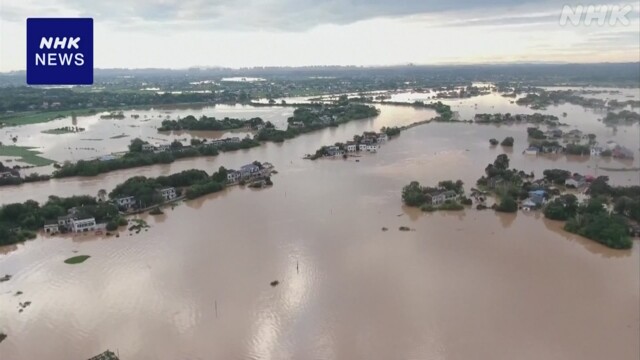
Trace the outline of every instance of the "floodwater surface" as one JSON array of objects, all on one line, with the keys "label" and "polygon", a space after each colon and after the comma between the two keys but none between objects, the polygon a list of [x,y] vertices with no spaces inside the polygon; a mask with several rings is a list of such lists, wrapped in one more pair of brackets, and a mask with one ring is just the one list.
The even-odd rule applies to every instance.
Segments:
[{"label": "floodwater surface", "polygon": [[[4,249],[0,257],[0,275],[13,274],[13,279],[0,283],[0,330],[9,336],[0,345],[0,359],[85,359],[107,349],[119,352],[121,359],[551,359],[638,359],[640,355],[640,244],[636,240],[632,250],[616,251],[563,231],[561,223],[546,220],[538,213],[499,214],[471,209],[427,214],[402,206],[400,188],[415,179],[428,186],[446,179],[463,179],[467,191],[497,155],[508,151],[512,166],[539,175],[546,168],[561,168],[588,174],[603,173],[595,167],[608,160],[524,155],[527,125],[494,127],[469,124],[433,123],[412,128],[381,147],[378,153],[347,159],[302,160],[302,156],[326,144],[347,140],[357,133],[392,125],[404,125],[433,117],[434,111],[381,105],[381,116],[307,134],[286,142],[204,158],[182,160],[171,164],[119,171],[92,178],[72,178],[0,189],[0,202],[7,203],[33,198],[42,202],[49,195],[96,194],[101,187],[108,190],[132,175],[157,176],[195,167],[211,171],[221,166],[233,168],[254,160],[271,161],[278,171],[272,188],[258,190],[236,187],[169,208],[160,216],[141,215],[152,227],[137,234],[122,230],[118,236],[48,236]],[[640,184],[639,172],[610,172],[612,184]],[[514,136],[516,144],[512,150],[489,146],[488,139]],[[83,264],[67,265],[63,260],[76,255],[91,255]],[[615,166],[636,166],[638,159],[630,165],[609,159]],[[20,313],[19,302],[33,302]],[[399,226],[407,226],[413,230],[401,233]],[[638,126],[625,128],[638,134]]]}]

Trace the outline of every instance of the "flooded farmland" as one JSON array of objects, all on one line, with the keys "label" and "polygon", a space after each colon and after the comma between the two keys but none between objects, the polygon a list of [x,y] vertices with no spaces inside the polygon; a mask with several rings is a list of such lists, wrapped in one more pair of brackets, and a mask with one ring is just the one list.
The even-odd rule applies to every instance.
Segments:
[{"label": "flooded farmland", "polygon": [[[117,350],[122,359],[280,359],[284,358],[365,359],[415,358],[422,359],[631,359],[640,358],[640,261],[638,241],[632,250],[613,250],[563,231],[560,224],[535,213],[502,214],[470,209],[458,212],[427,214],[402,206],[399,190],[413,179],[429,185],[445,179],[462,179],[467,191],[497,155],[507,151],[513,167],[540,175],[545,168],[560,168],[591,175],[608,175],[618,185],[640,185],[640,172],[606,172],[599,167],[637,167],[639,162],[640,128],[638,124],[611,129],[597,120],[605,115],[568,104],[537,112],[557,115],[572,128],[595,133],[599,142],[613,140],[634,150],[635,161],[561,156],[531,156],[521,153],[527,146],[526,125],[498,126],[455,123],[432,123],[412,128],[382,146],[378,153],[355,158],[309,161],[301,158],[323,145],[349,139],[356,134],[389,126],[400,126],[435,117],[435,111],[379,104],[380,116],[309,133],[280,144],[268,143],[256,148],[154,166],[112,172],[93,178],[69,178],[0,189],[1,204],[34,199],[42,202],[49,195],[95,194],[135,175],[157,176],[195,167],[211,172],[221,166],[235,168],[254,160],[270,161],[278,171],[272,188],[258,191],[237,187],[178,205],[159,216],[141,215],[152,227],[138,234],[121,231],[120,237],[82,236],[46,236],[1,250],[0,273],[14,276],[0,285],[0,327],[8,336],[0,347],[1,359],[84,359],[108,349]],[[193,133],[158,135],[156,129],[166,110],[149,110],[148,125],[142,120],[101,120],[97,117],[75,119],[87,131],[69,136],[71,148],[95,131],[105,139],[124,131],[130,138],[103,140],[96,152],[65,151],[65,135],[43,135],[40,130],[68,125],[70,118],[1,131],[19,133],[18,145],[42,147],[43,156],[60,161],[93,157],[124,150],[132,137],[189,138]],[[476,113],[533,113],[496,94],[446,102],[466,120]],[[291,113],[291,108],[217,108],[171,110],[169,117],[201,114],[247,118],[257,116],[281,125]],[[489,146],[488,138],[515,137],[513,150]],[[85,263],[70,267],[62,261],[76,253],[92,256]],[[18,311],[19,302],[33,302],[22,312]],[[111,129],[119,125],[140,125],[130,129]],[[408,102],[418,95],[404,94]],[[398,232],[401,225],[413,231]]]}]

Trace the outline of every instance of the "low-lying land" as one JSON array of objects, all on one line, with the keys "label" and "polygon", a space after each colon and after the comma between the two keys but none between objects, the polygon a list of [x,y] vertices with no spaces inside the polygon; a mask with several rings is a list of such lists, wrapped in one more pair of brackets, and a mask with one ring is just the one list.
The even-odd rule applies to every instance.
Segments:
[{"label": "low-lying land", "polygon": [[88,255],[79,255],[66,259],[64,262],[67,264],[78,264],[82,263],[91,257]]},{"label": "low-lying land", "polygon": [[[501,154],[485,168],[485,174],[477,182],[478,190],[474,189],[471,198],[465,198],[462,181],[444,181],[439,183],[437,187],[425,187],[414,181],[402,189],[402,200],[405,205],[420,208],[424,211],[447,210],[462,210],[464,205],[473,205],[473,198],[477,201],[476,209],[481,210],[489,208],[485,205],[486,195],[493,195],[497,201],[490,208],[499,212],[515,213],[520,209],[527,211],[541,210],[546,218],[567,222],[564,227],[566,231],[580,235],[614,249],[627,249],[632,247],[631,235],[640,236],[640,186],[609,186],[607,177],[590,178],[561,169],[549,169],[544,171],[542,178],[534,180],[535,175],[509,168],[509,159],[507,155]],[[582,202],[571,192],[565,193],[566,189],[580,189],[590,196]]]},{"label": "low-lying land", "polygon": [[54,163],[54,161],[47,159],[43,157],[39,156],[40,152],[36,151],[34,147],[27,147],[12,145],[0,145],[0,156],[14,157],[19,158],[19,161],[30,164],[36,166],[45,166]]},{"label": "low-lying land", "polygon": [[375,107],[357,103],[348,100],[346,96],[341,96],[339,100],[334,104],[328,105],[322,105],[296,108],[292,117],[287,120],[288,125],[286,130],[280,130],[275,128],[271,123],[267,122],[263,128],[259,130],[255,137],[256,140],[263,141],[283,142],[287,139],[291,139],[299,135],[329,127],[334,127],[350,121],[369,118],[377,116],[380,112]]}]

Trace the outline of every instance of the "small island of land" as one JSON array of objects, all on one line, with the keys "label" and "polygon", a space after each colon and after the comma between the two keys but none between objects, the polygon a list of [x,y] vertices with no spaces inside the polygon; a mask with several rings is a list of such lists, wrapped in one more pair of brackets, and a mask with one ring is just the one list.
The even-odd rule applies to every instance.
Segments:
[{"label": "small island of land", "polygon": [[79,255],[66,259],[64,262],[67,264],[78,264],[82,263],[91,257],[88,255]]}]

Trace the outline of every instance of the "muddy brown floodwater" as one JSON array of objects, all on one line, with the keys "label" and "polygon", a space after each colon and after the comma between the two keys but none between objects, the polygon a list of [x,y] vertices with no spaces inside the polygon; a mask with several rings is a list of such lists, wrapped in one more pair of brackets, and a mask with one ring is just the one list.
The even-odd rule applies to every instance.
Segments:
[{"label": "muddy brown floodwater", "polygon": [[[0,330],[9,336],[0,346],[0,358],[14,360],[47,358],[53,360],[84,359],[108,349],[119,352],[121,359],[563,359],[638,359],[640,355],[640,244],[636,241],[632,250],[616,251],[561,230],[562,224],[546,220],[538,213],[498,215],[491,211],[468,211],[426,214],[401,206],[400,187],[415,179],[429,185],[444,179],[462,179],[469,187],[502,149],[488,147],[489,137],[515,136],[517,144],[510,157],[512,166],[539,174],[544,168],[557,167],[588,173],[596,169],[592,160],[522,156],[527,126],[495,127],[460,124],[432,124],[416,127],[383,145],[377,154],[349,160],[301,160],[301,156],[325,144],[347,139],[359,132],[391,124],[404,124],[432,117],[432,112],[386,106],[380,117],[308,134],[281,144],[267,144],[259,148],[109,174],[89,179],[73,178],[0,190],[1,203],[30,199],[45,200],[47,195],[95,194],[101,188],[109,189],[133,174],[155,176],[195,167],[212,170],[222,165],[233,168],[254,159],[273,162],[279,172],[272,188],[256,191],[237,187],[176,206],[157,217],[142,215],[152,227],[136,235],[123,230],[118,237],[44,237],[5,249],[0,257],[0,274],[12,274],[14,278],[0,284]],[[638,173],[610,173],[615,184],[639,183]],[[78,253],[92,256],[82,264],[70,266],[62,261]],[[19,314],[18,302],[33,302]],[[409,226],[413,231],[399,232],[399,226]]]}]

